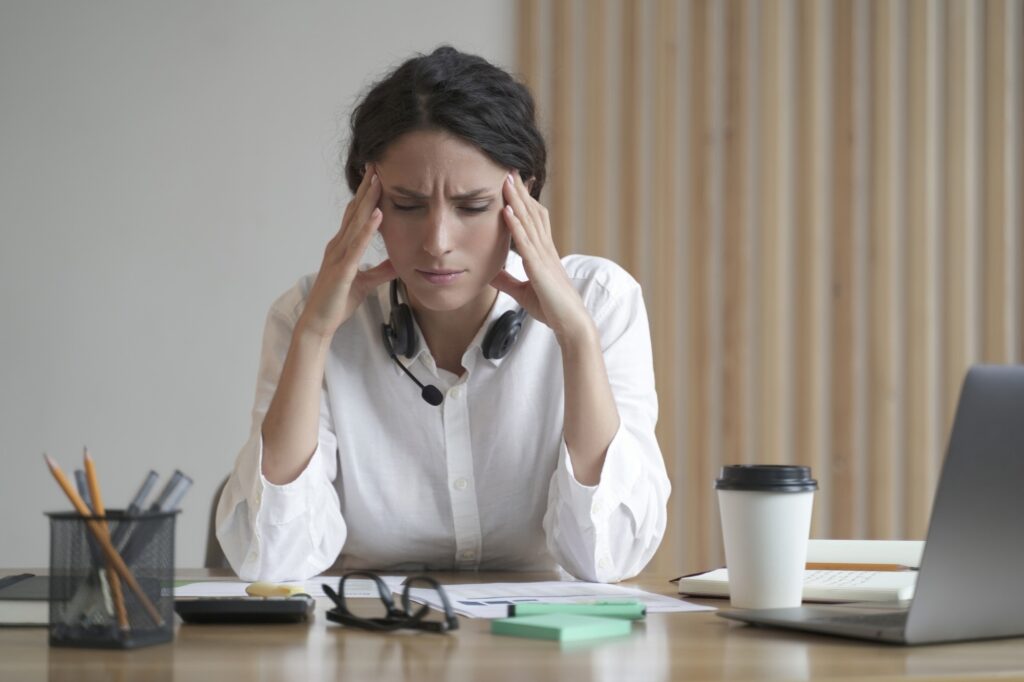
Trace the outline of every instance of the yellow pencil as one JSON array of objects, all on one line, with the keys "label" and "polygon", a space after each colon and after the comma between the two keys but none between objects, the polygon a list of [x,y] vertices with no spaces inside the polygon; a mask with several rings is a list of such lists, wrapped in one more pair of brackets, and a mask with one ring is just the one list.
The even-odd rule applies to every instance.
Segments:
[{"label": "yellow pencil", "polygon": [[155,624],[159,626],[164,626],[164,620],[156,608],[142,589],[120,555],[114,548],[110,540],[103,533],[98,522],[91,519],[92,513],[70,483],[62,471],[53,459],[44,453],[44,457],[52,474],[78,513],[86,518],[86,524],[99,544],[106,557],[113,565],[116,572],[129,586],[136,595]]},{"label": "yellow pencil", "polygon": [[[93,511],[95,515],[101,517],[106,515],[94,462],[87,449],[83,447],[84,468],[93,505]],[[118,621],[121,630],[128,631],[130,627],[125,606],[121,583],[109,559],[106,561],[107,575],[113,598]],[[105,518],[100,524],[102,530],[107,539],[110,540],[109,526]]]}]

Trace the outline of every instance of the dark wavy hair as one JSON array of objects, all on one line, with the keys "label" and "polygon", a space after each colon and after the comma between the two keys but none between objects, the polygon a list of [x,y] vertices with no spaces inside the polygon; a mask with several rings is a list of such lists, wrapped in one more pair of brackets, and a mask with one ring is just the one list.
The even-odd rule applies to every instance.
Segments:
[{"label": "dark wavy hair", "polygon": [[449,46],[441,46],[431,53],[409,59],[373,86],[351,113],[351,132],[345,170],[346,180],[353,194],[363,179],[365,163],[378,161],[392,142],[405,133],[420,130],[440,130],[453,135],[473,145],[498,165],[517,169],[525,181],[533,179],[530,194],[538,200],[546,178],[546,146],[535,120],[535,105],[529,90],[505,71],[480,57],[460,52]]}]

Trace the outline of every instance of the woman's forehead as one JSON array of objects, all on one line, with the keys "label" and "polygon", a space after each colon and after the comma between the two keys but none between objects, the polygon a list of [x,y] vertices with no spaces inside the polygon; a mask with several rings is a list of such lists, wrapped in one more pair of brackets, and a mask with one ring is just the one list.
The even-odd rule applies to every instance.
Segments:
[{"label": "woman's forehead", "polygon": [[378,173],[385,188],[397,186],[422,194],[429,194],[440,188],[447,194],[461,194],[492,186],[497,190],[507,171],[494,162],[474,146],[452,135],[438,131],[414,131],[398,138],[388,147],[378,163]]}]

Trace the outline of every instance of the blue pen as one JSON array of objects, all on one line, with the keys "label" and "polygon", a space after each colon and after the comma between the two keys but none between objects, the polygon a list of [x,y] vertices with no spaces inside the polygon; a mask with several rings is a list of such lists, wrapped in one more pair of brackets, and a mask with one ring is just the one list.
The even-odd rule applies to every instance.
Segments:
[{"label": "blue pen", "polygon": [[[126,510],[126,516],[130,517],[138,515],[142,511],[143,505],[150,492],[155,485],[158,478],[157,472],[150,470],[136,494],[129,504]],[[112,542],[119,551],[123,549],[122,545],[128,532],[130,524],[124,521],[119,523],[112,533]]]}]

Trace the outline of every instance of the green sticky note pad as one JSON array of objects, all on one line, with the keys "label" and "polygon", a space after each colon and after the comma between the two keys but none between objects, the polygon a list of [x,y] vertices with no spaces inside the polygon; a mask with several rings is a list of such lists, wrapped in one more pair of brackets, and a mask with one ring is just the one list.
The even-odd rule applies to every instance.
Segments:
[{"label": "green sticky note pad", "polygon": [[550,613],[541,615],[523,616],[494,620],[491,624],[491,633],[495,634],[570,642],[601,638],[627,635],[631,632],[632,621],[623,619],[560,613]]}]

